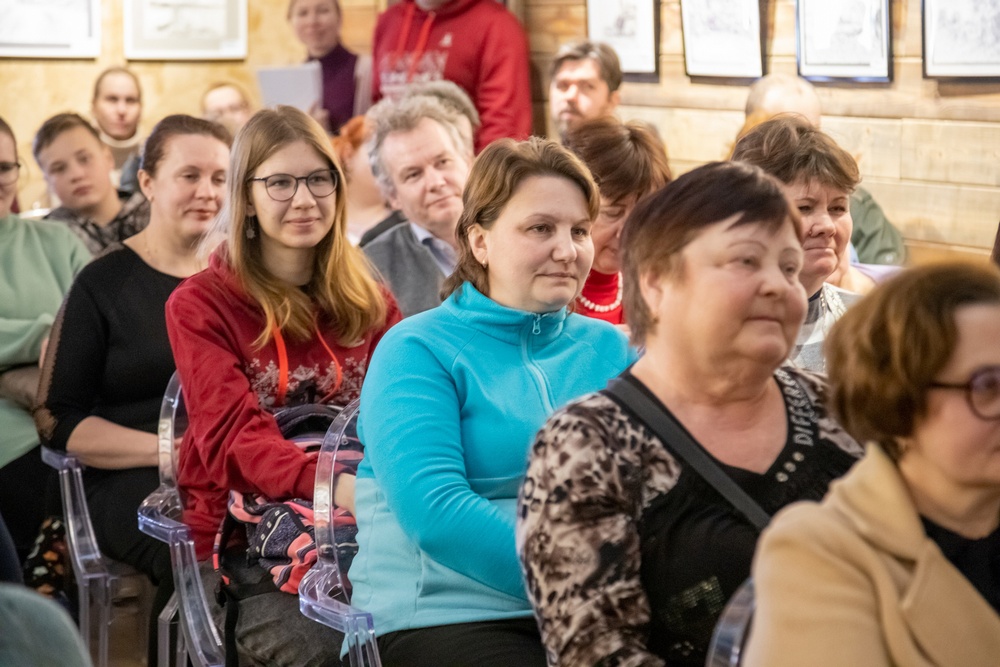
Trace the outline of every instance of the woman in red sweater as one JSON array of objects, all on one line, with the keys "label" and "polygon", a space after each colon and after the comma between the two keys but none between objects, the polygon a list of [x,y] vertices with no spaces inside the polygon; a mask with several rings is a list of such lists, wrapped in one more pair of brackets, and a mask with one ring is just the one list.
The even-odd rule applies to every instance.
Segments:
[{"label": "woman in red sweater", "polygon": [[576,313],[623,325],[621,265],[619,243],[622,227],[638,200],[670,182],[671,176],[663,143],[650,126],[637,121],[623,123],[612,116],[583,122],[567,132],[565,146],[578,155],[591,171],[600,191],[601,207],[592,231],[595,253],[593,266],[581,294],[576,301]]},{"label": "woman in red sweater", "polygon": [[[208,269],[184,282],[167,303],[167,325],[189,415],[189,425],[179,455],[178,481],[185,502],[184,519],[192,528],[198,558],[204,561],[211,553],[214,536],[226,512],[229,490],[262,494],[275,500],[312,499],[317,461],[281,436],[272,413],[277,408],[306,403],[346,404],[358,396],[373,349],[387,329],[401,318],[392,297],[373,277],[363,256],[347,240],[343,175],[322,128],[304,113],[289,106],[258,112],[240,132],[233,147],[227,201],[216,223],[227,239],[211,256]],[[241,601],[237,644],[249,660],[270,664],[329,664],[339,653],[339,643],[330,639],[331,631],[298,614],[296,596],[277,591]],[[335,503],[353,509],[353,475],[343,474],[335,482]],[[210,582],[215,572],[205,563],[202,571]]]}]

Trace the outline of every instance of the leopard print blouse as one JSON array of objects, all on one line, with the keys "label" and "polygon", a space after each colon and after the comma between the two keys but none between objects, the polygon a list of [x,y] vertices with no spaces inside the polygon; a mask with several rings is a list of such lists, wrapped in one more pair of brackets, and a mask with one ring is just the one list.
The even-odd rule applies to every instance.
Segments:
[{"label": "leopard print blouse", "polygon": [[[519,501],[517,539],[529,593],[539,624],[550,665],[576,666],[703,665],[711,630],[728,597],[748,575],[757,532],[737,511],[676,457],[636,417],[605,394],[595,392],[557,411],[537,435]],[[843,474],[862,453],[862,449],[821,406],[825,388],[823,377],[785,366],[774,374],[783,392],[788,416],[788,444],[765,476],[722,465],[769,514],[793,500],[820,500],[830,480]],[[662,581],[681,578],[672,596],[659,595]],[[813,423],[804,427],[803,408]],[[812,442],[802,442],[808,431],[814,434]]]}]

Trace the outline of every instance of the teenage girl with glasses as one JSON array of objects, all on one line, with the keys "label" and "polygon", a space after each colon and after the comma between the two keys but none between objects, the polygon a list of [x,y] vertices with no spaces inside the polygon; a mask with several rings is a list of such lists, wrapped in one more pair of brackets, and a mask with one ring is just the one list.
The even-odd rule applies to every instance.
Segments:
[{"label": "teenage girl with glasses", "polygon": [[[190,421],[179,455],[178,483],[184,497],[184,519],[192,528],[199,561],[211,556],[214,535],[226,511],[229,490],[260,494],[276,500],[312,499],[317,461],[283,438],[271,412],[282,407],[308,403],[346,404],[357,398],[374,348],[388,328],[401,319],[392,295],[374,279],[364,258],[347,240],[343,178],[325,133],[313,119],[290,106],[258,112],[239,133],[233,147],[227,202],[216,223],[227,239],[211,256],[208,269],[184,283],[167,304],[167,321]],[[242,601],[237,641],[248,659],[265,664],[326,664],[337,659],[340,642],[330,641],[330,630],[302,617],[295,596],[276,592]],[[335,504],[353,510],[353,474],[340,474],[335,481]],[[211,582],[212,566],[203,564],[203,572]]]}]

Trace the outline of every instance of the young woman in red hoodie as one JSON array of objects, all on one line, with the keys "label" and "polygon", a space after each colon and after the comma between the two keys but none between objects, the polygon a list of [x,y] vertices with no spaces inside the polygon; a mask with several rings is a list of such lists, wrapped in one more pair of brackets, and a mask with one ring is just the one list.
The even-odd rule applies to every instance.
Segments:
[{"label": "young woman in red hoodie", "polygon": [[[344,405],[357,397],[375,344],[400,317],[392,295],[374,279],[363,256],[347,240],[343,175],[322,128],[306,114],[289,106],[258,112],[240,132],[233,147],[226,204],[217,221],[217,229],[225,230],[226,240],[211,256],[208,269],[178,286],[167,305],[167,325],[189,415],[189,424],[179,455],[178,482],[184,497],[184,520],[192,527],[198,559],[205,561],[211,553],[214,536],[226,512],[229,490],[262,494],[274,500],[312,499],[317,461],[283,438],[271,413],[281,407],[312,402]],[[237,644],[253,662],[306,665],[335,663],[340,648],[329,630],[298,614],[296,596],[276,591],[241,601]],[[353,509],[353,475],[343,473],[336,478],[335,503]],[[204,562],[202,570],[210,586],[216,573]]]}]

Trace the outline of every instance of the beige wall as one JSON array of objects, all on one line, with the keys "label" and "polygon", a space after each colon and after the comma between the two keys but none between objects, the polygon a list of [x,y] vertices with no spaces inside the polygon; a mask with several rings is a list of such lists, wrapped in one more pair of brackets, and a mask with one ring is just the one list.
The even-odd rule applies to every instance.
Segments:
[{"label": "beige wall", "polygon": [[[891,219],[902,230],[917,260],[951,250],[981,256],[993,242],[1000,214],[1000,85],[939,82],[922,78],[920,0],[891,0],[893,25],[894,82],[884,85],[820,85],[824,128],[859,158],[865,187],[872,191]],[[674,171],[681,172],[706,161],[724,159],[742,122],[746,91],[745,86],[693,82],[685,75],[679,0],[661,0],[660,84],[625,84],[621,116],[652,121],[665,137]],[[586,35],[586,3],[582,0],[525,0],[533,60],[544,77],[551,54],[563,42]],[[796,73],[794,0],[762,0],[769,13],[766,71]]]},{"label": "beige wall", "polygon": [[[922,79],[920,0],[892,0],[895,63],[893,84],[872,86],[830,85],[818,87],[824,106],[824,127],[859,158],[865,183],[904,233],[918,258],[944,250],[983,254],[992,243],[1000,213],[1000,86],[994,84],[948,83]],[[691,81],[684,73],[679,0],[661,0],[660,84],[625,84],[622,117],[647,119],[658,126],[667,143],[673,169],[678,173],[707,161],[724,158],[742,121],[746,87]],[[45,117],[62,110],[89,110],[92,81],[104,67],[123,62],[121,2],[105,0],[103,23],[104,44],[98,60],[36,60],[0,59],[0,80],[4,89],[0,112],[14,127],[29,172],[21,191],[22,206],[34,203],[45,189],[29,151],[31,135]],[[302,61],[305,53],[285,22],[286,0],[249,0],[249,55],[243,62],[135,62],[130,64],[144,81],[144,131],[155,119],[174,112],[197,113],[201,91],[212,81],[231,77],[253,88],[253,67]],[[508,0],[525,23],[532,51],[536,128],[545,131],[545,96],[548,62],[560,43],[586,35],[586,0]],[[795,72],[795,0],[765,0],[769,15],[767,71]],[[345,13],[343,41],[353,49],[368,52],[376,16],[387,0],[341,0]]]},{"label": "beige wall", "polygon": [[[105,67],[123,64],[122,0],[103,0],[101,55],[96,60],[0,59],[0,115],[12,125],[17,138],[20,157],[27,166],[19,196],[22,210],[43,199],[45,188],[38,167],[31,156],[30,148],[32,136],[45,118],[65,110],[89,114],[93,82]],[[243,83],[256,97],[257,93],[253,70],[257,66],[290,64],[305,60],[305,50],[295,38],[286,20],[287,0],[248,0],[248,55],[244,61],[161,62],[134,61],[127,64],[139,75],[143,88],[143,117],[141,132],[148,132],[157,119],[172,113],[200,114],[200,98],[204,89],[214,81],[230,79]],[[380,0],[340,0],[344,10],[344,42],[352,49],[370,52],[370,41]]]}]

